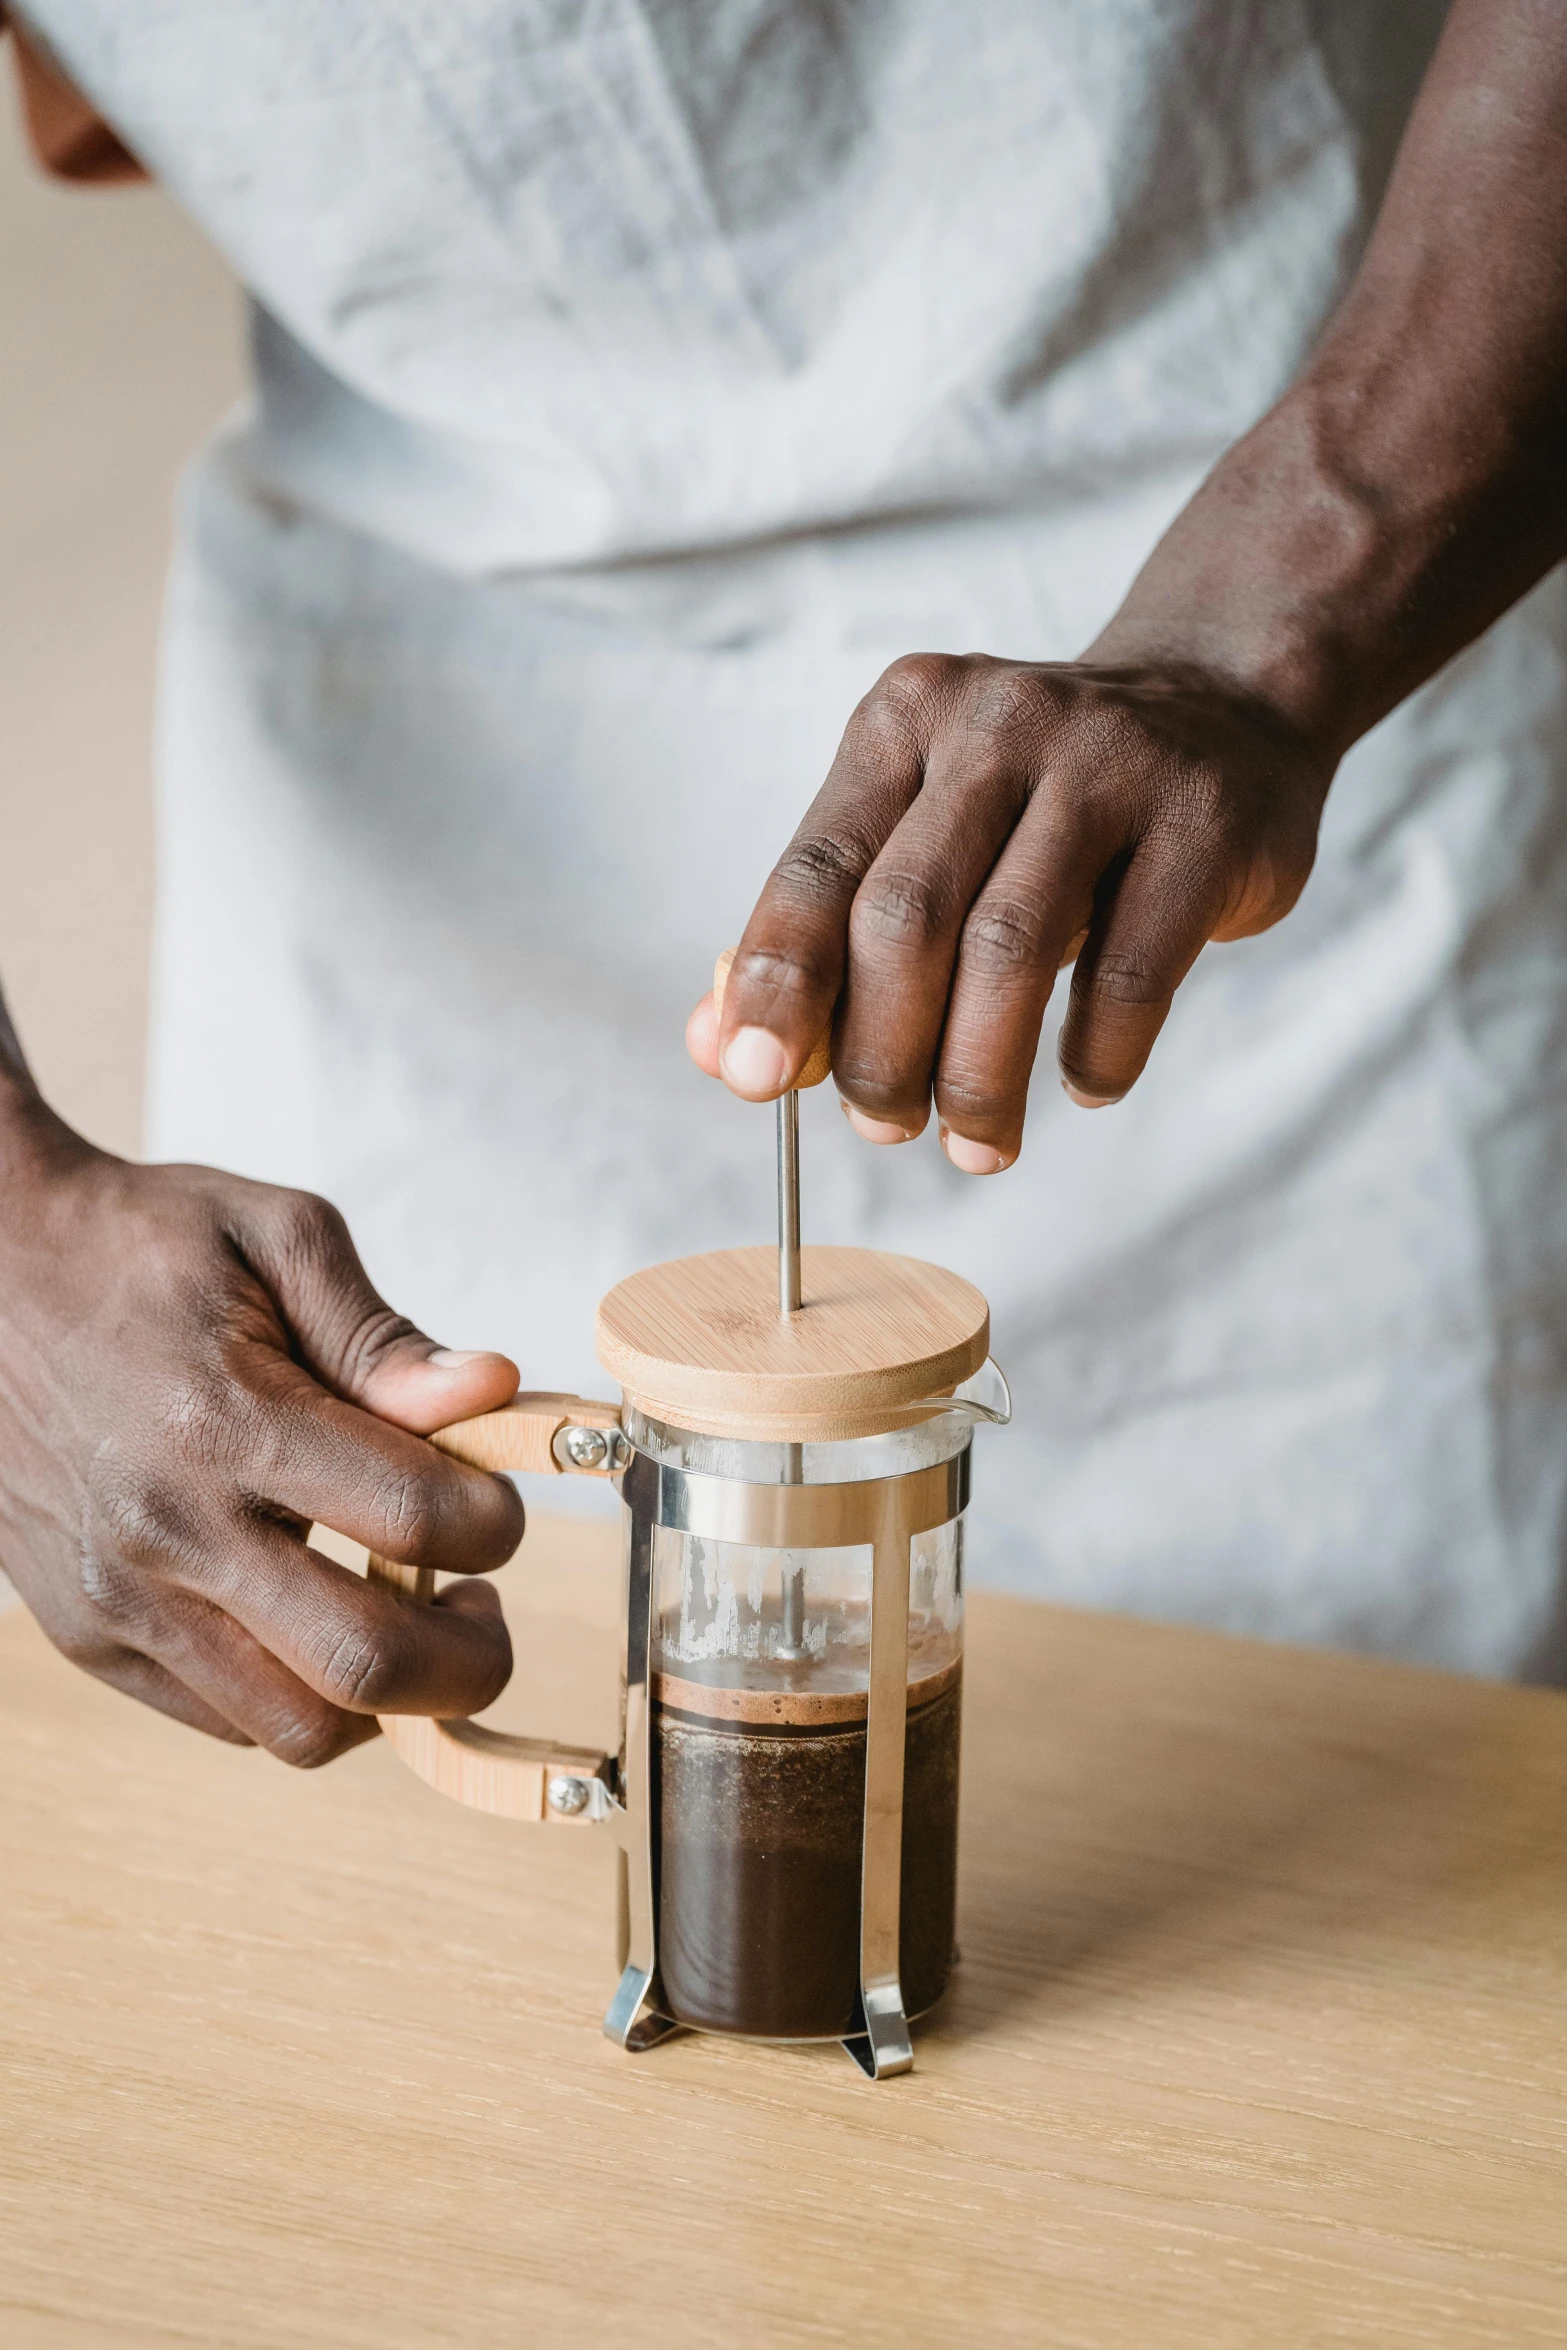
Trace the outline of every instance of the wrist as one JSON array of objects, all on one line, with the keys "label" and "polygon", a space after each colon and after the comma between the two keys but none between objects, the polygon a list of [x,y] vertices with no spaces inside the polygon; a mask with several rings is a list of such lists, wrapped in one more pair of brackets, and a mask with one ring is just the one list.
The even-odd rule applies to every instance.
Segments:
[{"label": "wrist", "polygon": [[1094,663],[1183,665],[1275,714],[1330,772],[1350,745],[1474,637],[1567,551],[1567,476],[1555,433],[1507,419],[1463,417],[1461,430],[1434,411],[1423,371],[1386,327],[1369,348],[1363,337],[1325,353],[1278,406],[1226,454],[1158,544],[1110,624],[1083,657]]},{"label": "wrist", "polygon": [[1418,564],[1410,533],[1343,460],[1337,431],[1316,388],[1306,383],[1229,451],[1160,541],[1108,626],[1083,657],[1093,664],[1176,666],[1194,672],[1267,712],[1301,741],[1327,773],[1382,709],[1379,684],[1388,631]]}]

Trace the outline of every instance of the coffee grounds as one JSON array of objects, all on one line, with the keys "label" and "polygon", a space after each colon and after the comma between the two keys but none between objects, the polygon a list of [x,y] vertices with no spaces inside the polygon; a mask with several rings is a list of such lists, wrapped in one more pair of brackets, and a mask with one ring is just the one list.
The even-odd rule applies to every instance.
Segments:
[{"label": "coffee grounds", "polygon": [[[666,2012],[698,2028],[775,2039],[840,2039],[860,2027],[858,2018],[860,1897],[866,1746],[865,1726],[767,1730],[702,1723],[660,1707],[654,1723],[654,1814],[660,1829],[657,1857],[658,1953]],[[952,1961],[955,1915],[961,1680],[956,1678],[906,1719],[899,1969],[906,2013],[930,2008],[945,1988]]]}]

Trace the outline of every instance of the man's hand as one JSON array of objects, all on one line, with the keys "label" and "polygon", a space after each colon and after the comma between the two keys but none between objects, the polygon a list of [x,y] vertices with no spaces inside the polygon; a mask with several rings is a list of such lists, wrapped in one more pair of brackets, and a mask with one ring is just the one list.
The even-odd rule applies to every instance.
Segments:
[{"label": "man's hand", "polygon": [[764,890],[736,955],[719,1026],[708,997],[693,1016],[688,1040],[699,1063],[748,1099],[770,1099],[790,1083],[836,1010],[832,1070],[851,1123],[871,1142],[903,1142],[923,1130],[933,1096],[948,1157],[968,1173],[1007,1167],[1021,1148],[1027,1091],[1044,1012],[1060,966],[1077,959],[1059,1058],[1069,1093],[1088,1106],[1119,1100],[1141,1072],[1177,987],[1206,940],[1242,938],[1277,921],[1295,901],[1310,871],[1329,770],[1278,717],[1213,680],[1156,666],[1043,665],[919,654],[893,665],[854,714],[829,777]]},{"label": "man's hand", "polygon": [[446,1355],[399,1317],[371,1289],[340,1217],[324,1201],[194,1167],[134,1167],[91,1149],[44,1109],[24,1082],[0,1099],[0,1561],[57,1647],[91,1673],[195,1727],[309,1767],[374,1734],[376,1711],[465,1715],[493,1701],[510,1674],[510,1646],[494,1592],[478,1581],[450,1587],[431,1608],[415,1609],[306,1547],[314,1519],[397,1561],[466,1572],[496,1567],[520,1540],[524,1512],[509,1483],[449,1460],[418,1435],[504,1403],[516,1391],[517,1370],[497,1354]]},{"label": "man's hand", "polygon": [[1079,663],[1062,666],[920,656],[893,665],[855,715],[830,778],[756,905],[734,963],[720,1027],[706,998],[687,1030],[694,1058],[751,1100],[785,1090],[837,1001],[833,1067],[851,1119],[871,1140],[899,1141],[923,1127],[933,1091],[954,1164],[991,1173],[1016,1157],[1040,1023],[1058,963],[1078,956],[1060,1055],[1068,1091],[1089,1104],[1119,1099],[1140,1073],[1178,984],[1203,944],[1265,929],[1291,907],[1310,870],[1321,803],[1342,752],[1567,554],[1567,13],[1558,0],[1454,0],[1358,277],[1296,385],[1222,460],[1154,550],[1117,616]]}]

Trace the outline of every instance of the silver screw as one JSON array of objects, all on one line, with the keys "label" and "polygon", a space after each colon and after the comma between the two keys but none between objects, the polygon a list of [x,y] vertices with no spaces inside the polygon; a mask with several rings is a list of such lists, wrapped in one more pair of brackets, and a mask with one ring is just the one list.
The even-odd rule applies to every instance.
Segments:
[{"label": "silver screw", "polygon": [[549,1807],[563,1815],[572,1816],[579,1814],[588,1806],[589,1790],[586,1780],[575,1776],[560,1775],[550,1778],[547,1791]]},{"label": "silver screw", "polygon": [[609,1441],[603,1431],[585,1426],[573,1426],[563,1431],[564,1447],[573,1464],[579,1468],[592,1469],[601,1466],[609,1456]]}]

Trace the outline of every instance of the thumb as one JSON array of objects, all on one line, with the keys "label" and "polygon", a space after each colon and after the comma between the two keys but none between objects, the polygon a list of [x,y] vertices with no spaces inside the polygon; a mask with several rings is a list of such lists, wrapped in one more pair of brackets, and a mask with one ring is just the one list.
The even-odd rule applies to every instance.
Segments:
[{"label": "thumb", "polygon": [[257,1196],[232,1236],[278,1308],[299,1360],[331,1391],[391,1424],[421,1435],[506,1404],[518,1390],[519,1370],[506,1356],[491,1351],[445,1349],[392,1309],[368,1280],[341,1213],[315,1195],[256,1186]]},{"label": "thumb", "polygon": [[685,1031],[685,1041],[689,1056],[704,1073],[716,1079],[721,1073],[718,1055],[718,1013],[714,995],[711,991],[704,996],[691,1013]]}]

